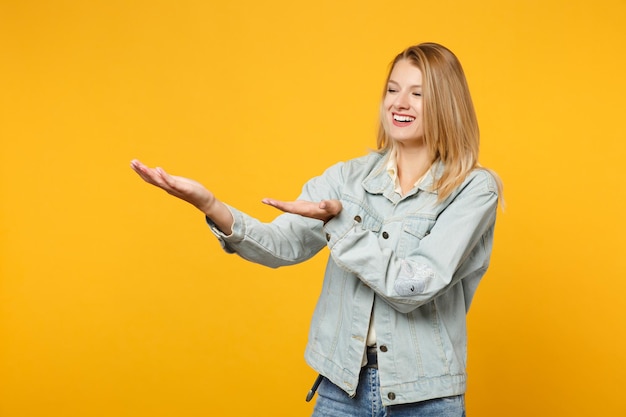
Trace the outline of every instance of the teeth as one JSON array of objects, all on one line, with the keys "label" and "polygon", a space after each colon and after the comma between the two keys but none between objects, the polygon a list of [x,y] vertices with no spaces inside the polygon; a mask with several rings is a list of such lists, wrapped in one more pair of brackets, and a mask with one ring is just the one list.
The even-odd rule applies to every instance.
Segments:
[{"label": "teeth", "polygon": [[411,122],[415,120],[415,118],[410,116],[394,115],[393,116],[394,120],[398,121],[399,122]]}]

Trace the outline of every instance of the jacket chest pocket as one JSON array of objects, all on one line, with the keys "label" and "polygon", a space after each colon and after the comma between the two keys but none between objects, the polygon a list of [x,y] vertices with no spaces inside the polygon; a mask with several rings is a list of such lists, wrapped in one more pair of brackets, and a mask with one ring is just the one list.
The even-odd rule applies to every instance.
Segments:
[{"label": "jacket chest pocket", "polygon": [[412,216],[404,219],[402,223],[400,240],[397,249],[397,255],[402,258],[410,256],[411,252],[419,248],[421,241],[428,236],[435,222],[432,218],[416,216]]}]

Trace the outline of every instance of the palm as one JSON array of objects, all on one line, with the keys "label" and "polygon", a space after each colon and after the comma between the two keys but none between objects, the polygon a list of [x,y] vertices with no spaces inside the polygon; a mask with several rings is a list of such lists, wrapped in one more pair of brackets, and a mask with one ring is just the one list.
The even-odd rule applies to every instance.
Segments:
[{"label": "palm", "polygon": [[284,212],[301,215],[302,216],[317,219],[326,222],[341,212],[342,206],[339,200],[324,200],[318,203],[303,200],[299,200],[288,202],[265,198],[262,203],[270,205]]},{"label": "palm", "polygon": [[189,203],[202,210],[210,206],[215,200],[214,195],[200,183],[188,178],[168,174],[161,168],[150,168],[135,159],[131,164],[132,169],[145,181],[162,189],[168,193]]}]

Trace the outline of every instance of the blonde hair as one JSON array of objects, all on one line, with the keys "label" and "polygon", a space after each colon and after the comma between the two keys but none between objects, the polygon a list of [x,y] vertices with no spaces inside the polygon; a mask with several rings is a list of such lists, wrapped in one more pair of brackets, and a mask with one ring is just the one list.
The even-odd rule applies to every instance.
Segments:
[{"label": "blonde hair", "polygon": [[[438,200],[441,201],[450,195],[454,189],[460,185],[471,171],[478,168],[479,138],[479,127],[465,75],[459,60],[448,48],[435,43],[423,43],[408,48],[396,56],[392,62],[385,83],[384,98],[391,73],[394,67],[399,61],[406,60],[417,67],[422,74],[423,120],[425,144],[432,157],[432,162],[441,161],[444,168],[442,174],[435,180],[434,187],[438,193]],[[381,110],[381,115],[377,143],[379,152],[393,151],[394,145],[386,132]],[[493,171],[489,171],[494,177],[501,194],[502,184],[498,176]]]}]

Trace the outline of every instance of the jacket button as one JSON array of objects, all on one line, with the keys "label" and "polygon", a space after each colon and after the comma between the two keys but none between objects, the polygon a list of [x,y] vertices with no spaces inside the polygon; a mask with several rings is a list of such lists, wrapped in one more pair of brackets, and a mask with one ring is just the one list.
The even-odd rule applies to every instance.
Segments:
[{"label": "jacket button", "polygon": [[355,221],[359,223],[363,220],[362,219],[359,215],[356,215],[354,218]]},{"label": "jacket button", "polygon": [[328,233],[326,233],[326,240],[329,241],[330,241],[331,237],[332,236]]},{"label": "jacket button", "polygon": [[382,235],[382,236],[384,239],[388,239],[389,238],[389,234],[387,232],[383,232]]},{"label": "jacket button", "polygon": [[386,345],[382,345],[381,347],[380,345],[380,351],[383,352],[387,352],[388,350],[387,346]]},{"label": "jacket button", "polygon": [[395,397],[395,393],[391,392],[389,393],[388,393],[387,397],[389,398],[387,399],[394,400],[395,400],[396,396]]}]

